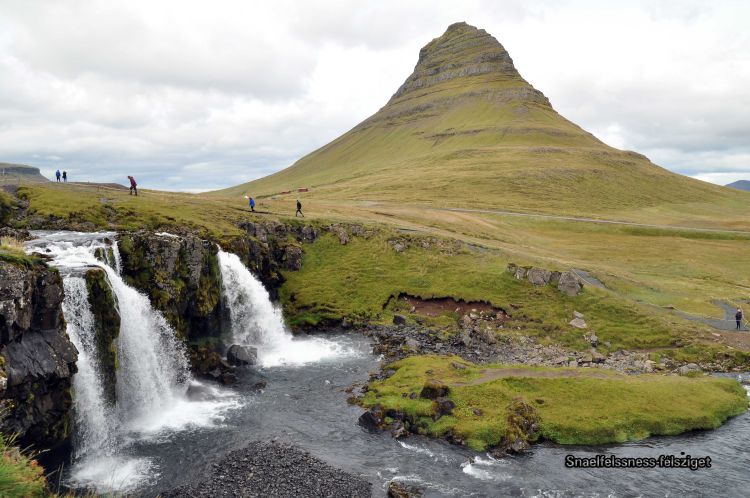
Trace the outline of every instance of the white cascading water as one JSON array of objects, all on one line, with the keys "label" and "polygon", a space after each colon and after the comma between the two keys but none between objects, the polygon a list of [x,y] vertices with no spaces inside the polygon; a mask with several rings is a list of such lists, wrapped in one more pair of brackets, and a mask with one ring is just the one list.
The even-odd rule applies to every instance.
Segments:
[{"label": "white cascading water", "polygon": [[101,369],[96,353],[96,329],[88,298],[88,290],[84,279],[77,276],[66,276],[63,281],[65,293],[63,311],[67,324],[68,335],[78,351],[77,373],[73,378],[73,388],[76,400],[75,421],[76,432],[75,437],[75,458],[80,459],[97,450],[108,451],[112,446],[113,424],[113,415],[105,400],[103,383],[99,373]]},{"label": "white cascading water", "polygon": [[119,250],[119,246],[116,240],[112,244],[112,253],[114,261],[114,268],[118,275],[122,274],[122,261],[121,254]]},{"label": "white cascading water", "polygon": [[[116,245],[112,245],[115,268],[101,262],[94,255],[97,248],[106,250],[113,233],[41,232],[36,234],[39,238],[28,243],[27,250],[44,252],[53,257],[52,264],[61,270],[66,293],[63,309],[71,339],[79,352],[78,371],[73,378],[75,425],[74,450],[75,459],[70,479],[77,485],[92,486],[103,492],[126,491],[153,477],[158,471],[148,459],[127,456],[129,444],[137,439],[193,427],[211,427],[221,423],[225,412],[240,405],[234,394],[197,382],[191,378],[184,348],[161,314],[152,308],[147,297],[125,283],[120,275],[121,261]],[[81,273],[90,266],[104,269],[117,301],[121,322],[119,334],[116,342],[118,365],[116,376],[116,404],[108,407],[104,394],[101,367],[96,359],[95,326],[88,298],[88,290]],[[188,388],[203,392],[200,399],[190,399]]]},{"label": "white cascading water", "polygon": [[169,408],[184,396],[189,378],[189,369],[184,345],[176,339],[175,333],[160,313],[153,309],[147,297],[125,283],[113,268],[104,266],[113,291],[117,297],[121,320],[120,331],[117,343],[118,370],[116,387],[117,411],[126,418],[120,421],[135,429],[141,426],[144,419]]},{"label": "white cascading water", "polygon": [[294,339],[289,331],[285,328],[281,311],[271,303],[269,294],[258,279],[247,269],[237,255],[219,250],[218,255],[221,273],[223,297],[230,312],[232,340],[233,344],[250,345],[258,348],[259,360],[262,366],[267,367],[282,365],[299,365],[340,356],[345,353],[341,346],[333,342],[320,338]]}]

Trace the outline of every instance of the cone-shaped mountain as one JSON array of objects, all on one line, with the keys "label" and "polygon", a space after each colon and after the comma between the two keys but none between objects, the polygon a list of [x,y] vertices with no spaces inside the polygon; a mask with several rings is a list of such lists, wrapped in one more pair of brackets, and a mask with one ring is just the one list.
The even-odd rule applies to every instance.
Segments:
[{"label": "cone-shaped mountain", "polygon": [[465,23],[456,23],[421,49],[416,67],[383,108],[348,132],[276,174],[219,193],[265,195],[306,187],[318,198],[349,200],[390,201],[415,204],[490,208],[577,214],[602,214],[613,211],[701,200],[728,195],[724,189],[663,170],[638,153],[613,149],[556,112],[546,97],[521,77],[507,51],[492,35]]}]

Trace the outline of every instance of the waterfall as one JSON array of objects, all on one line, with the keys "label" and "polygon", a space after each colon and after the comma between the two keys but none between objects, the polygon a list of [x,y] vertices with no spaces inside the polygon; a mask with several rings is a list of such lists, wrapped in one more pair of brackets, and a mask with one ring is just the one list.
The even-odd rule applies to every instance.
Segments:
[{"label": "waterfall", "polygon": [[118,275],[122,274],[122,261],[121,254],[119,250],[119,245],[116,239],[112,244],[112,253],[114,261],[114,269]]},{"label": "waterfall", "polygon": [[142,417],[147,417],[174,404],[176,398],[184,395],[189,377],[188,365],[184,346],[176,338],[175,332],[167,323],[163,316],[153,309],[147,297],[126,284],[120,275],[112,267],[104,266],[112,288],[118,300],[121,321],[120,332],[117,343],[118,368],[116,386],[117,410],[122,422],[131,424],[139,422]]},{"label": "waterfall", "polygon": [[340,356],[345,353],[339,345],[321,338],[310,338],[295,340],[285,326],[281,310],[274,306],[267,291],[262,284],[245,266],[236,254],[219,251],[218,256],[222,280],[222,288],[224,304],[229,310],[231,322],[231,340],[232,344],[250,345],[258,348],[260,364],[269,367],[285,364],[304,364],[327,358]]},{"label": "waterfall", "polygon": [[65,293],[63,310],[67,323],[67,333],[78,351],[77,372],[73,379],[74,396],[76,401],[75,418],[75,458],[81,458],[95,450],[109,452],[112,446],[113,422],[111,409],[105,401],[103,380],[100,375],[101,370],[96,352],[96,329],[88,298],[88,290],[84,279],[76,276],[66,276],[63,281]]},{"label": "waterfall", "polygon": [[[63,309],[69,336],[79,352],[78,371],[73,377],[74,413],[74,465],[69,475],[74,484],[94,487],[105,492],[130,490],[157,472],[149,459],[129,456],[129,446],[135,438],[163,437],[166,433],[191,427],[211,427],[222,421],[226,410],[240,406],[235,395],[210,386],[203,385],[191,378],[185,349],[163,316],[151,306],[148,297],[128,285],[120,275],[122,262],[116,243],[108,244],[114,233],[35,232],[36,239],[27,243],[27,251],[42,251],[53,257],[52,264],[61,271],[65,290]],[[121,320],[119,335],[116,341],[118,366],[116,374],[116,402],[110,407],[105,397],[102,370],[97,354],[96,325],[90,306],[87,286],[82,274],[92,266],[104,269],[116,299]],[[103,248],[105,255],[110,247],[114,255],[106,265],[96,258],[95,251]],[[200,392],[198,399],[192,399],[189,388]]]}]

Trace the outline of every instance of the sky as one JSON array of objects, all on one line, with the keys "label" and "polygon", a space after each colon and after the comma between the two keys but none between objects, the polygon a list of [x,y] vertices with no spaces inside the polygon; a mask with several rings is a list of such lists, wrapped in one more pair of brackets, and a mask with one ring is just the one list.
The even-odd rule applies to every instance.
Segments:
[{"label": "sky", "polygon": [[412,71],[420,48],[455,22],[464,21],[490,32],[506,47],[523,77],[548,97],[557,111],[613,146],[637,151],[672,171],[720,184],[750,177],[750,1],[461,0],[323,0],[319,1],[183,0],[0,0],[0,161],[36,165],[50,178],[56,168],[67,170],[71,180],[125,183],[127,174],[135,175],[142,187],[196,192],[230,186],[271,174],[340,135],[382,107]]}]

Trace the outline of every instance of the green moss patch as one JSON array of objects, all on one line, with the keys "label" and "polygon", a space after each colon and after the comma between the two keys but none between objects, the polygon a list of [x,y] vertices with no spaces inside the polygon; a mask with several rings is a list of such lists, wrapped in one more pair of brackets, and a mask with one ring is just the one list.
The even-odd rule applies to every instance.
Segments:
[{"label": "green moss patch", "polygon": [[[654,435],[673,435],[692,430],[716,428],[728,419],[747,410],[748,404],[746,391],[733,379],[709,377],[692,378],[654,375],[629,376],[606,370],[493,365],[478,366],[459,358],[427,355],[406,358],[387,367],[396,371],[387,379],[370,383],[363,405],[369,408],[379,403],[386,412],[392,410],[405,413],[412,424],[420,428],[420,432],[437,437],[450,435],[477,450],[509,443],[518,438],[517,426],[512,423],[518,411],[515,407],[528,405],[539,418],[537,431],[526,435],[532,440],[540,438],[563,444],[607,444],[641,439]],[[451,414],[436,418],[433,401],[419,396],[426,383],[440,383],[449,387],[448,397],[457,405]]]}]

